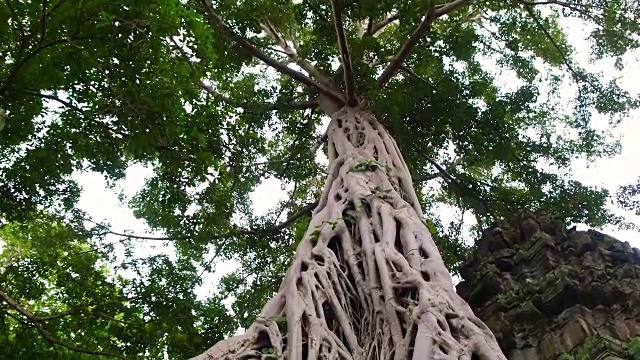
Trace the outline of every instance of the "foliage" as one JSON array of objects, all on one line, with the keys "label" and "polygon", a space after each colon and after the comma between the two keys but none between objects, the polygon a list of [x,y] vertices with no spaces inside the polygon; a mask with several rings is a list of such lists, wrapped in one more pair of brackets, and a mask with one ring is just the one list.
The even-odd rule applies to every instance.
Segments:
[{"label": "foliage", "polygon": [[[103,304],[106,318],[84,312],[44,323],[46,330],[78,347],[111,351],[127,357],[167,352],[173,358],[191,355],[252,320],[263,302],[276,290],[309,220],[307,205],[316,200],[326,174],[311,151],[322,132],[323,113],[314,109],[315,91],[271,70],[208,20],[202,1],[155,0],[132,3],[124,0],[42,1],[6,1],[0,4],[0,102],[4,127],[0,130],[0,217],[4,223],[0,288],[39,317],[75,309],[90,303]],[[376,77],[417,26],[428,4],[444,2],[413,1],[345,1],[346,34],[351,50],[356,89],[395,137],[417,185],[429,180],[420,198],[448,267],[453,270],[467,250],[457,223],[448,224],[437,210],[444,203],[475,219],[481,227],[520,208],[540,208],[592,226],[621,222],[604,207],[610,197],[607,190],[588,187],[572,179],[567,169],[573,159],[611,156],[618,151],[617,143],[591,125],[594,114],[609,115],[613,126],[640,104],[634,95],[584,68],[575,58],[562,21],[577,19],[589,23],[592,59],[613,58],[620,69],[624,54],[639,47],[638,9],[631,1],[499,2],[484,0],[468,4],[435,21],[426,37],[421,39],[396,76],[379,88]],[[273,58],[288,62],[269,36],[257,35],[267,21],[297,47],[297,54],[342,85],[341,70],[335,71],[338,43],[327,1],[223,1],[213,5],[228,26]],[[126,169],[133,164],[151,166],[154,173],[128,205],[154,230],[164,231],[176,250],[175,257],[162,256],[116,259],[104,238],[109,228],[86,229],[76,205],[81,190],[71,175],[76,171],[99,171],[114,185],[124,178]],[[64,346],[52,347],[29,321],[3,304],[0,311],[13,315],[2,322],[10,329],[3,349],[33,353],[3,355],[49,358],[54,350],[64,357]],[[289,185],[288,196],[266,215],[254,216],[249,194],[266,177],[274,177]],[[219,295],[203,301],[192,293],[201,282],[200,269],[213,272],[213,260],[239,260],[241,268],[220,280]],[[359,36],[355,24],[381,21],[390,12],[399,18],[376,36]],[[483,58],[489,58],[513,79],[507,87]],[[146,245],[149,240],[123,237],[119,243],[133,247]],[[232,294],[232,317],[220,301]],[[130,280],[115,274],[125,268],[137,275]],[[631,202],[632,191],[621,190],[623,206]],[[568,85],[574,97],[568,100],[559,96]],[[290,216],[296,219],[279,228],[278,224]]]},{"label": "foliage", "polygon": [[619,187],[617,195],[618,203],[621,207],[630,211],[634,211],[636,215],[640,215],[640,177],[637,184],[626,185]]},{"label": "foliage", "polygon": [[[607,340],[599,336],[595,336],[587,339],[584,343],[573,350],[571,352],[560,355],[557,360],[588,360],[592,358],[593,354],[593,349],[599,345],[603,345],[606,346]],[[636,360],[640,359],[640,337],[636,337],[624,344],[625,348],[626,354],[630,360]]]},{"label": "foliage", "polygon": [[640,358],[640,336],[638,336],[633,339],[627,344],[627,353],[629,357],[630,360],[639,360]]},{"label": "foliage", "polygon": [[[0,238],[3,242],[0,271],[1,290],[14,302],[28,307],[26,312],[14,307],[7,300],[0,306],[2,333],[2,358],[87,358],[99,354],[111,354],[129,358],[160,357],[166,352],[173,358],[192,356],[204,350],[212,339],[222,339],[234,330],[218,297],[199,302],[193,295],[194,270],[192,266],[172,262],[164,255],[141,260],[132,260],[131,265],[139,276],[128,279],[113,273],[108,266],[113,257],[108,248],[96,247],[93,238],[78,232],[72,226],[64,225],[63,219],[44,214],[36,214],[27,222],[6,224],[0,231]],[[84,357],[77,352],[87,352]]]}]

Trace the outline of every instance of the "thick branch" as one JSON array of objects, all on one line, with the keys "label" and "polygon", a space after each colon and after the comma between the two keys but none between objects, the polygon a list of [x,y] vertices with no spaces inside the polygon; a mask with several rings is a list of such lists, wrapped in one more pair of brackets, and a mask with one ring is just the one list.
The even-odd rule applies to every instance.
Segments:
[{"label": "thick branch", "polygon": [[601,6],[589,4],[571,3],[566,2],[557,0],[549,1],[540,1],[536,2],[532,1],[518,0],[518,2],[522,4],[534,6],[545,5],[556,5],[568,8],[569,9],[578,12],[583,15],[588,16],[593,20],[596,19],[585,10],[578,7],[590,9],[597,9],[602,10],[603,8]]},{"label": "thick branch", "polygon": [[278,46],[291,60],[310,75],[312,79],[327,84],[328,82],[328,77],[319,71],[309,62],[299,56],[295,47],[290,46],[286,39],[283,38],[273,24],[266,22],[265,24],[261,24],[261,28],[276,42]]},{"label": "thick branch", "polygon": [[116,354],[85,349],[80,348],[70,344],[68,344],[50,334],[48,331],[46,331],[41,323],[41,319],[19,304],[5,293],[1,288],[0,290],[0,297],[7,305],[15,310],[29,320],[31,326],[35,327],[38,331],[52,346],[59,345],[73,351],[90,355],[104,356],[124,359],[124,358]]},{"label": "thick branch", "polygon": [[211,0],[201,0],[201,3],[204,5],[207,17],[214,25],[224,31],[229,38],[252,55],[278,71],[307,86],[318,89],[318,91],[327,96],[340,103],[344,103],[345,99],[342,93],[332,89],[325,85],[315,81],[303,74],[290,68],[285,64],[272,58],[256,47],[247,40],[234,32],[214,10],[212,6]]},{"label": "thick branch", "polygon": [[377,80],[377,85],[380,87],[384,86],[393,76],[397,71],[423,36],[429,31],[432,23],[438,18],[467,3],[470,0],[455,0],[437,8],[433,7],[429,8],[423,17],[422,21],[407,40],[401,47],[397,54],[393,57],[383,72]]},{"label": "thick branch", "polygon": [[47,6],[48,0],[42,0],[41,7],[41,25],[39,45],[41,46],[44,42],[45,37],[46,33],[46,25],[47,15]]},{"label": "thick branch", "polygon": [[314,208],[318,206],[318,201],[316,201],[308,204],[286,220],[279,224],[271,228],[266,229],[262,231],[265,234],[271,235],[282,230],[287,227],[300,218],[306,215],[311,214]]},{"label": "thick branch", "polygon": [[377,80],[377,84],[381,87],[385,85],[397,71],[419,41],[429,30],[432,23],[435,19],[435,8],[430,8],[425,14],[419,26],[414,31],[406,42],[401,47],[399,51],[391,60],[383,72]]},{"label": "thick branch", "polygon": [[449,13],[450,12],[458,8],[463,6],[471,0],[455,0],[440,6],[436,7],[436,18],[438,18]]},{"label": "thick branch", "polygon": [[414,183],[424,182],[443,177],[445,176],[445,173],[439,171],[437,172],[431,173],[424,176],[411,178]]},{"label": "thick branch", "polygon": [[378,33],[380,31],[385,27],[400,18],[397,14],[392,14],[387,17],[383,20],[379,22],[374,24],[372,23],[367,32],[370,35],[375,37]]},{"label": "thick branch", "polygon": [[331,2],[333,13],[335,29],[337,36],[342,65],[344,70],[345,88],[347,99],[347,104],[352,107],[357,105],[354,84],[354,77],[352,65],[350,57],[349,50],[342,17],[343,17],[342,6],[340,0],[332,0]]}]

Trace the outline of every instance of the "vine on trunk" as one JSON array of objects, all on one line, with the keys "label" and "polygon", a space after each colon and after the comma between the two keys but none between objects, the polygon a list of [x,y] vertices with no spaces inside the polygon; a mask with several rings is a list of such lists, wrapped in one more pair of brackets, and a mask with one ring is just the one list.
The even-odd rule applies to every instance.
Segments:
[{"label": "vine on trunk", "polygon": [[371,113],[357,108],[345,107],[333,115],[327,131],[329,151],[329,174],[319,205],[315,210],[307,233],[299,245],[294,259],[276,295],[266,304],[258,318],[246,333],[218,343],[196,359],[470,359],[505,359],[491,331],[473,313],[469,306],[455,293],[452,281],[427,227],[405,163],[395,142]]}]

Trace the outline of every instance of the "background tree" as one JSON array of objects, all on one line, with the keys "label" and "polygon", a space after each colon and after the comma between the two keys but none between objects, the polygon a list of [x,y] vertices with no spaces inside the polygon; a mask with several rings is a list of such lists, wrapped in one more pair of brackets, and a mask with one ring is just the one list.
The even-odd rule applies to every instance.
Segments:
[{"label": "background tree", "polygon": [[167,256],[156,256],[145,259],[130,259],[130,265],[137,276],[128,279],[113,273],[109,266],[114,260],[112,253],[113,247],[92,247],[86,236],[100,237],[100,234],[81,234],[84,230],[82,224],[64,224],[62,219],[41,213],[32,215],[27,222],[6,224],[0,231],[0,238],[3,242],[0,271],[0,298],[3,302],[0,308],[2,332],[0,339],[2,346],[1,357],[9,359],[56,358],[84,359],[98,356],[128,358],[144,357],[161,358],[166,353],[173,358],[183,358],[190,355],[193,347],[205,347],[212,339],[221,339],[233,328],[219,299],[197,300],[193,293],[196,270],[194,266],[185,262],[172,263]]},{"label": "background tree", "polygon": [[[423,209],[445,259],[453,267],[465,251],[457,224],[446,226],[433,211],[440,202],[454,206],[478,219],[478,228],[521,207],[540,208],[594,226],[619,221],[603,207],[609,195],[601,189],[587,188],[562,172],[574,158],[613,155],[618,150],[606,135],[591,128],[590,121],[594,111],[611,116],[613,125],[639,104],[614,81],[605,83],[574,61],[559,19],[573,16],[592,24],[593,58],[619,57],[638,45],[637,8],[633,2],[413,1],[369,4],[361,1],[330,3],[329,1],[175,2],[147,1],[143,6],[122,1],[83,1],[79,10],[73,2],[6,1],[0,5],[2,54],[7,54],[0,69],[0,107],[7,113],[0,133],[0,211],[16,230],[43,216],[40,209],[63,215],[56,222],[84,225],[85,216],[73,210],[80,191],[70,176],[74,170],[102,171],[113,183],[123,178],[127,167],[135,162],[152,166],[154,174],[130,204],[149,227],[166,233],[176,250],[176,260],[167,257],[125,260],[111,268],[141,264],[138,291],[150,296],[138,304],[143,308],[160,298],[160,303],[176,307],[201,278],[196,263],[209,272],[216,258],[235,258],[242,262],[239,270],[221,281],[222,295],[235,295],[233,319],[220,312],[219,299],[207,304],[208,322],[201,314],[187,318],[179,330],[155,330],[159,340],[137,347],[127,340],[112,340],[109,351],[132,357],[157,346],[175,356],[195,355],[207,346],[194,343],[192,348],[180,350],[180,341],[169,341],[166,334],[189,334],[183,328],[191,323],[193,334],[212,336],[197,324],[226,324],[231,329],[250,326],[258,310],[276,291],[310,220],[323,179],[333,169],[315,163],[315,149],[325,141],[324,115],[340,108],[343,102],[365,104],[395,139],[405,163],[388,165],[396,170],[392,176],[439,183],[433,191],[418,191],[414,199],[407,179],[392,192],[410,200],[417,214]],[[288,198],[266,216],[254,217],[248,195],[263,178],[273,176],[291,185]],[[52,302],[47,315],[9,307],[42,298],[42,292],[20,293],[14,283],[2,282],[4,309],[36,330],[23,333],[29,336],[44,336],[30,317],[54,315],[49,310],[69,311],[73,309]],[[520,81],[516,89],[502,88],[480,56],[491,58]],[[64,244],[83,234],[81,242],[92,248],[108,245],[94,234],[112,231],[102,226],[91,232],[79,225],[71,227],[75,235],[60,240]],[[49,341],[55,348],[108,348],[100,343],[79,343],[77,338]],[[158,297],[163,292],[154,282],[183,288],[183,297]],[[123,312],[129,323],[151,320],[139,311]],[[569,110],[558,95],[568,86],[575,96]],[[121,244],[162,240],[123,236]],[[373,164],[357,167],[368,174],[387,169]],[[59,335],[71,322],[49,323]],[[110,287],[132,290],[137,287],[118,280]],[[387,196],[390,188],[378,188],[376,200]],[[315,229],[312,228],[301,248],[307,247]],[[42,273],[38,280],[51,283],[50,275]],[[123,324],[131,335],[135,326]],[[221,325],[223,336],[232,331]],[[374,351],[390,351],[382,345]]]}]

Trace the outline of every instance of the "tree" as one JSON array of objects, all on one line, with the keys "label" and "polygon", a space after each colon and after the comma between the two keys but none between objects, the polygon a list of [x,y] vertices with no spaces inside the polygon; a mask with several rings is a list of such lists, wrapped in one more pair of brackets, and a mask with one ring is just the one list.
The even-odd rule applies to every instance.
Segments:
[{"label": "tree", "polygon": [[[434,213],[436,203],[447,203],[475,216],[478,229],[520,207],[542,207],[557,215],[596,226],[619,220],[606,211],[607,191],[585,187],[561,172],[574,158],[607,156],[616,152],[616,145],[589,125],[593,112],[610,115],[614,123],[638,106],[637,99],[612,81],[606,83],[576,63],[560,23],[563,18],[578,18],[591,24],[594,58],[613,57],[620,68],[625,52],[638,47],[638,10],[632,1],[553,1],[543,2],[437,1],[377,2],[329,0],[220,2],[163,0],[132,5],[124,1],[85,0],[77,11],[76,4],[7,0],[0,9],[4,63],[0,69],[0,107],[7,113],[1,133],[0,212],[8,223],[27,224],[43,206],[52,212],[71,213],[62,221],[81,221],[73,210],[80,191],[70,175],[81,168],[102,172],[113,182],[123,178],[127,167],[135,162],[154,166],[154,175],[129,205],[154,229],[164,230],[166,237],[155,239],[123,235],[123,241],[172,241],[185,272],[179,277],[171,260],[144,259],[166,270],[150,274],[182,283],[200,279],[193,262],[209,270],[216,257],[240,259],[242,268],[221,281],[221,289],[235,294],[234,319],[224,324],[247,327],[247,334],[217,344],[208,354],[245,352],[246,356],[270,358],[329,355],[336,357],[501,357],[493,336],[454,292],[443,258],[453,267],[464,252],[457,223],[448,227]],[[267,175],[293,184],[289,197],[268,216],[253,216],[248,194]],[[479,60],[480,55],[491,56],[518,80],[516,90],[501,89],[494,74]],[[557,99],[565,81],[576,91],[570,112]],[[436,191],[414,190],[413,182],[439,181]],[[116,351],[132,357],[142,353],[125,342]],[[330,161],[326,168],[313,160],[320,146]],[[154,296],[160,289],[143,280],[138,290]],[[332,118],[327,128],[315,133],[324,115]],[[321,177],[327,177],[319,202],[315,203]],[[160,350],[180,355],[175,342]],[[104,246],[99,237],[89,237],[85,243]],[[576,137],[562,135],[562,128],[580,134]],[[173,305],[180,301],[169,297],[160,302]],[[553,169],[541,169],[540,162],[549,163]],[[255,311],[269,299],[257,318]],[[279,224],[285,210],[289,219]]]},{"label": "tree", "polygon": [[[184,358],[191,355],[191,347],[202,348],[213,339],[222,339],[232,329],[230,321],[219,323],[227,316],[219,299],[196,300],[192,290],[195,268],[187,263],[173,264],[166,255],[153,256],[143,261],[135,259],[129,263],[137,277],[127,278],[114,274],[106,264],[113,261],[113,246],[94,247],[86,239],[92,234],[81,234],[82,224],[64,224],[64,220],[48,214],[36,214],[27,222],[6,224],[0,231],[3,246],[0,253],[0,297],[4,306],[0,307],[2,333],[0,357],[10,359],[57,358],[84,359],[100,357],[133,358],[149,357],[161,359],[166,352],[171,358]],[[180,332],[168,331],[179,327]]]}]

